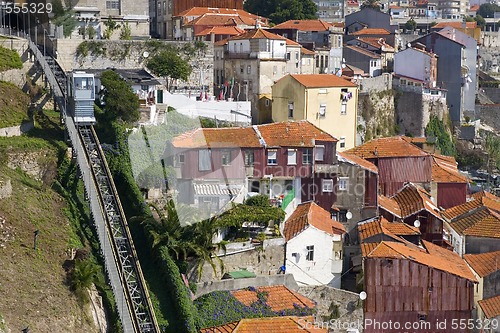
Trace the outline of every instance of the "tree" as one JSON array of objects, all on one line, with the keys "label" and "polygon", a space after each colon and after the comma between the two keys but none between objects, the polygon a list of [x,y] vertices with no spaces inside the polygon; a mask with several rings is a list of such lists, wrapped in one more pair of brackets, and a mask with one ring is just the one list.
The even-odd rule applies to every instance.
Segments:
[{"label": "tree", "polygon": [[467,22],[474,22],[475,20],[475,18],[471,16],[467,15],[464,17],[466,23]]},{"label": "tree", "polygon": [[412,18],[406,22],[405,25],[405,30],[408,31],[415,31],[417,25],[416,21]]},{"label": "tree", "polygon": [[121,26],[117,23],[109,16],[108,19],[104,24],[106,27],[103,38],[104,37],[106,39],[110,39],[112,36],[114,31],[120,27]]},{"label": "tree", "polygon": [[98,271],[97,266],[87,259],[88,260],[76,260],[74,269],[71,273],[71,282],[70,280],[71,287],[74,291],[79,297],[82,302],[85,303],[89,301],[88,291],[92,285],[94,278]]},{"label": "tree", "polygon": [[120,33],[120,39],[123,40],[131,40],[131,30],[130,26],[127,21],[122,27]]},{"label": "tree", "polygon": [[490,3],[485,3],[480,6],[478,12],[477,10],[477,15],[479,15],[484,18],[492,18],[494,17],[494,13],[500,11],[500,6]]},{"label": "tree", "polygon": [[474,19],[476,22],[478,27],[484,27],[486,25],[486,21],[485,20],[482,16],[478,14]]},{"label": "tree", "polygon": [[167,90],[171,90],[175,81],[179,79],[187,81],[189,76],[192,72],[192,68],[188,61],[184,59],[171,47],[152,56],[146,64],[147,68],[152,71],[155,75],[165,77]]},{"label": "tree", "polygon": [[134,94],[129,84],[113,71],[109,70],[102,73],[101,78],[101,82],[104,87],[103,93],[104,107],[105,114],[106,114],[115,119],[119,118],[124,121],[130,123],[137,121],[140,117],[139,110],[140,103],[136,94]]},{"label": "tree", "polygon": [[71,10],[67,10],[69,11],[66,11],[61,15],[54,19],[53,22],[56,26],[62,26],[63,28],[63,33],[65,37],[69,37],[74,30],[77,25],[77,22],[74,16],[75,12]]},{"label": "tree", "polygon": [[247,0],[244,4],[244,9],[247,11],[263,17],[269,17],[274,24],[278,24],[288,20],[316,19],[317,7],[315,3],[311,0]]},{"label": "tree", "polygon": [[380,10],[380,5],[378,0],[365,0],[362,4],[360,9],[369,8],[381,11]]}]

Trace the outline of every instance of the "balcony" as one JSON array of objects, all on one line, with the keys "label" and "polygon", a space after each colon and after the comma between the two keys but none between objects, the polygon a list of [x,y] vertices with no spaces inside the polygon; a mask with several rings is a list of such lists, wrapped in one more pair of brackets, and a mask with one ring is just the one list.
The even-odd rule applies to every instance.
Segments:
[{"label": "balcony", "polygon": [[314,167],[314,172],[316,173],[320,173],[335,174],[339,173],[339,165],[327,164],[315,164]]}]

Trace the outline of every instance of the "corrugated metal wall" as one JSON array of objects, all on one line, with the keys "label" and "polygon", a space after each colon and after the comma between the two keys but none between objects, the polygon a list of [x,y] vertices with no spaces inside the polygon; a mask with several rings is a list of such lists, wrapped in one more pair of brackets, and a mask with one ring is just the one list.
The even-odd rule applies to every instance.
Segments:
[{"label": "corrugated metal wall", "polygon": [[[367,293],[367,298],[364,303],[365,311],[365,318],[382,322],[398,322],[402,324],[408,322],[412,323],[417,322],[425,315],[425,320],[432,324],[430,330],[413,330],[419,332],[468,332],[467,330],[453,329],[451,323],[453,319],[470,319],[473,305],[473,283],[463,278],[428,267],[409,260],[377,258],[366,258],[365,263],[365,289]],[[383,329],[379,330],[374,327],[365,326],[364,333],[379,332],[402,332],[402,329]],[[446,329],[436,329],[435,322],[447,320]]]},{"label": "corrugated metal wall", "polygon": [[379,178],[382,194],[389,196],[393,195],[402,187],[405,182],[426,183],[431,181],[431,160],[430,156],[425,156],[423,157],[413,157],[391,158],[382,158],[378,160]]},{"label": "corrugated metal wall", "polygon": [[445,209],[462,204],[466,202],[466,195],[467,187],[465,183],[439,183],[437,193],[437,202],[438,206],[445,208]]}]

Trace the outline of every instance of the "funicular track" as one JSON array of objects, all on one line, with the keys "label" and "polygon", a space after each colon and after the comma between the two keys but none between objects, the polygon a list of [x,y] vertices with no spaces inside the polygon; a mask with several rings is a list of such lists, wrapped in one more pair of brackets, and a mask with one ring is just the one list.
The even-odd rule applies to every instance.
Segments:
[{"label": "funicular track", "polygon": [[[124,213],[110,172],[96,134],[92,126],[78,126],[74,123],[71,110],[67,110],[65,74],[55,60],[49,56],[44,56],[32,41],[28,40],[30,51],[40,65],[51,88],[55,102],[59,108],[61,115],[61,121],[65,124],[66,130],[83,179],[90,206],[94,224],[97,232],[103,256],[108,280],[113,290],[124,333],[156,333],[160,332],[154,313],[153,308]],[[5,29],[0,29],[2,33],[7,34]]]}]

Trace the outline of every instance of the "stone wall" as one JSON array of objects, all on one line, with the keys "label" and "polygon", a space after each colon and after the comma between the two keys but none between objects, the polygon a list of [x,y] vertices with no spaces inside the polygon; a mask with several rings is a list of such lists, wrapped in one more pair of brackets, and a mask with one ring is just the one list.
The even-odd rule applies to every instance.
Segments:
[{"label": "stone wall", "polygon": [[391,89],[389,90],[383,90],[378,92],[374,91],[362,93],[359,94],[358,103],[358,113],[357,144],[361,144],[376,137],[390,136],[395,134],[395,91]]},{"label": "stone wall", "polygon": [[[84,40],[60,39],[54,43],[55,52],[59,65],[66,71],[92,69],[98,69],[115,68],[130,69],[143,68],[147,59],[144,55],[144,51],[152,51],[147,46],[148,41],[104,40],[89,41],[93,46],[89,47],[88,55],[84,57],[77,57],[77,49]],[[211,94],[213,94],[213,62],[214,58],[213,49],[213,44],[207,43],[207,48],[204,54],[200,57],[195,57],[191,63],[193,70],[187,82],[179,82],[177,86],[201,87],[200,81],[209,88]],[[161,41],[162,43],[180,46],[191,43],[181,41]],[[104,52],[107,56],[98,56],[99,52]]]},{"label": "stone wall", "polygon": [[215,291],[228,290],[235,290],[250,287],[270,286],[279,285],[284,285],[292,290],[297,290],[298,286],[292,274],[282,274],[280,275],[262,276],[258,276],[254,278],[234,279],[227,279],[223,280],[202,282],[197,284],[197,290],[195,294],[196,297]]},{"label": "stone wall", "polygon": [[30,130],[34,128],[34,121],[28,121],[30,122],[25,122],[18,126],[14,126],[10,127],[0,128],[0,137],[6,137],[19,136],[30,131]]},{"label": "stone wall", "polygon": [[375,77],[361,79],[359,85],[360,93],[379,92],[387,90],[392,89],[392,74],[388,73],[383,73],[382,75]]},{"label": "stone wall", "polygon": [[486,105],[481,105],[477,107],[474,115],[469,115],[473,120],[480,119],[481,123],[490,126],[496,130],[494,131],[500,131],[500,117],[498,116],[500,113],[500,104],[484,104]]},{"label": "stone wall", "polygon": [[[360,324],[363,320],[363,313],[362,302],[359,298],[358,294],[348,291],[326,286],[304,286],[296,290],[301,294],[313,300],[317,303],[316,307],[317,311],[316,319],[316,323],[328,323],[330,328],[334,328],[330,332],[347,332],[347,327],[357,328],[361,330]],[[334,326],[336,323],[338,326]]]},{"label": "stone wall", "polygon": [[31,152],[27,152],[7,153],[7,166],[12,169],[16,169],[18,168],[38,180],[41,180],[44,174],[49,163],[50,158],[55,154],[46,150],[44,151]]},{"label": "stone wall", "polygon": [[[224,264],[224,272],[236,271],[244,269],[254,273],[259,276],[262,275],[268,276],[277,275],[284,262],[284,242],[283,238],[278,238],[265,241],[263,246],[255,246],[249,242],[243,243],[239,246],[236,246],[232,243],[228,245],[228,249],[225,255],[222,253],[218,255]],[[203,267],[201,278],[196,282],[204,282],[220,280],[223,274],[218,266],[216,274],[209,263],[205,263]],[[191,267],[188,272],[189,281],[197,281],[197,275],[196,267]],[[217,264],[216,260],[213,261]]]},{"label": "stone wall", "polygon": [[11,180],[9,179],[0,179],[0,199],[2,199],[10,197],[12,193],[12,187]]},{"label": "stone wall", "polygon": [[0,39],[0,46],[13,50],[17,51],[20,56],[23,63],[23,69],[14,69],[5,71],[0,73],[0,80],[3,81],[9,82],[26,91],[26,78],[28,73],[33,74],[33,69],[34,63],[30,53],[28,44],[27,40],[23,39]]},{"label": "stone wall", "polygon": [[396,114],[396,122],[399,127],[399,133],[395,134],[405,134],[417,137],[425,136],[425,129],[430,120],[430,116],[434,115],[443,120],[448,113],[446,101],[444,98],[434,99],[428,97],[419,92],[408,92],[406,91],[399,94],[397,101]]}]

